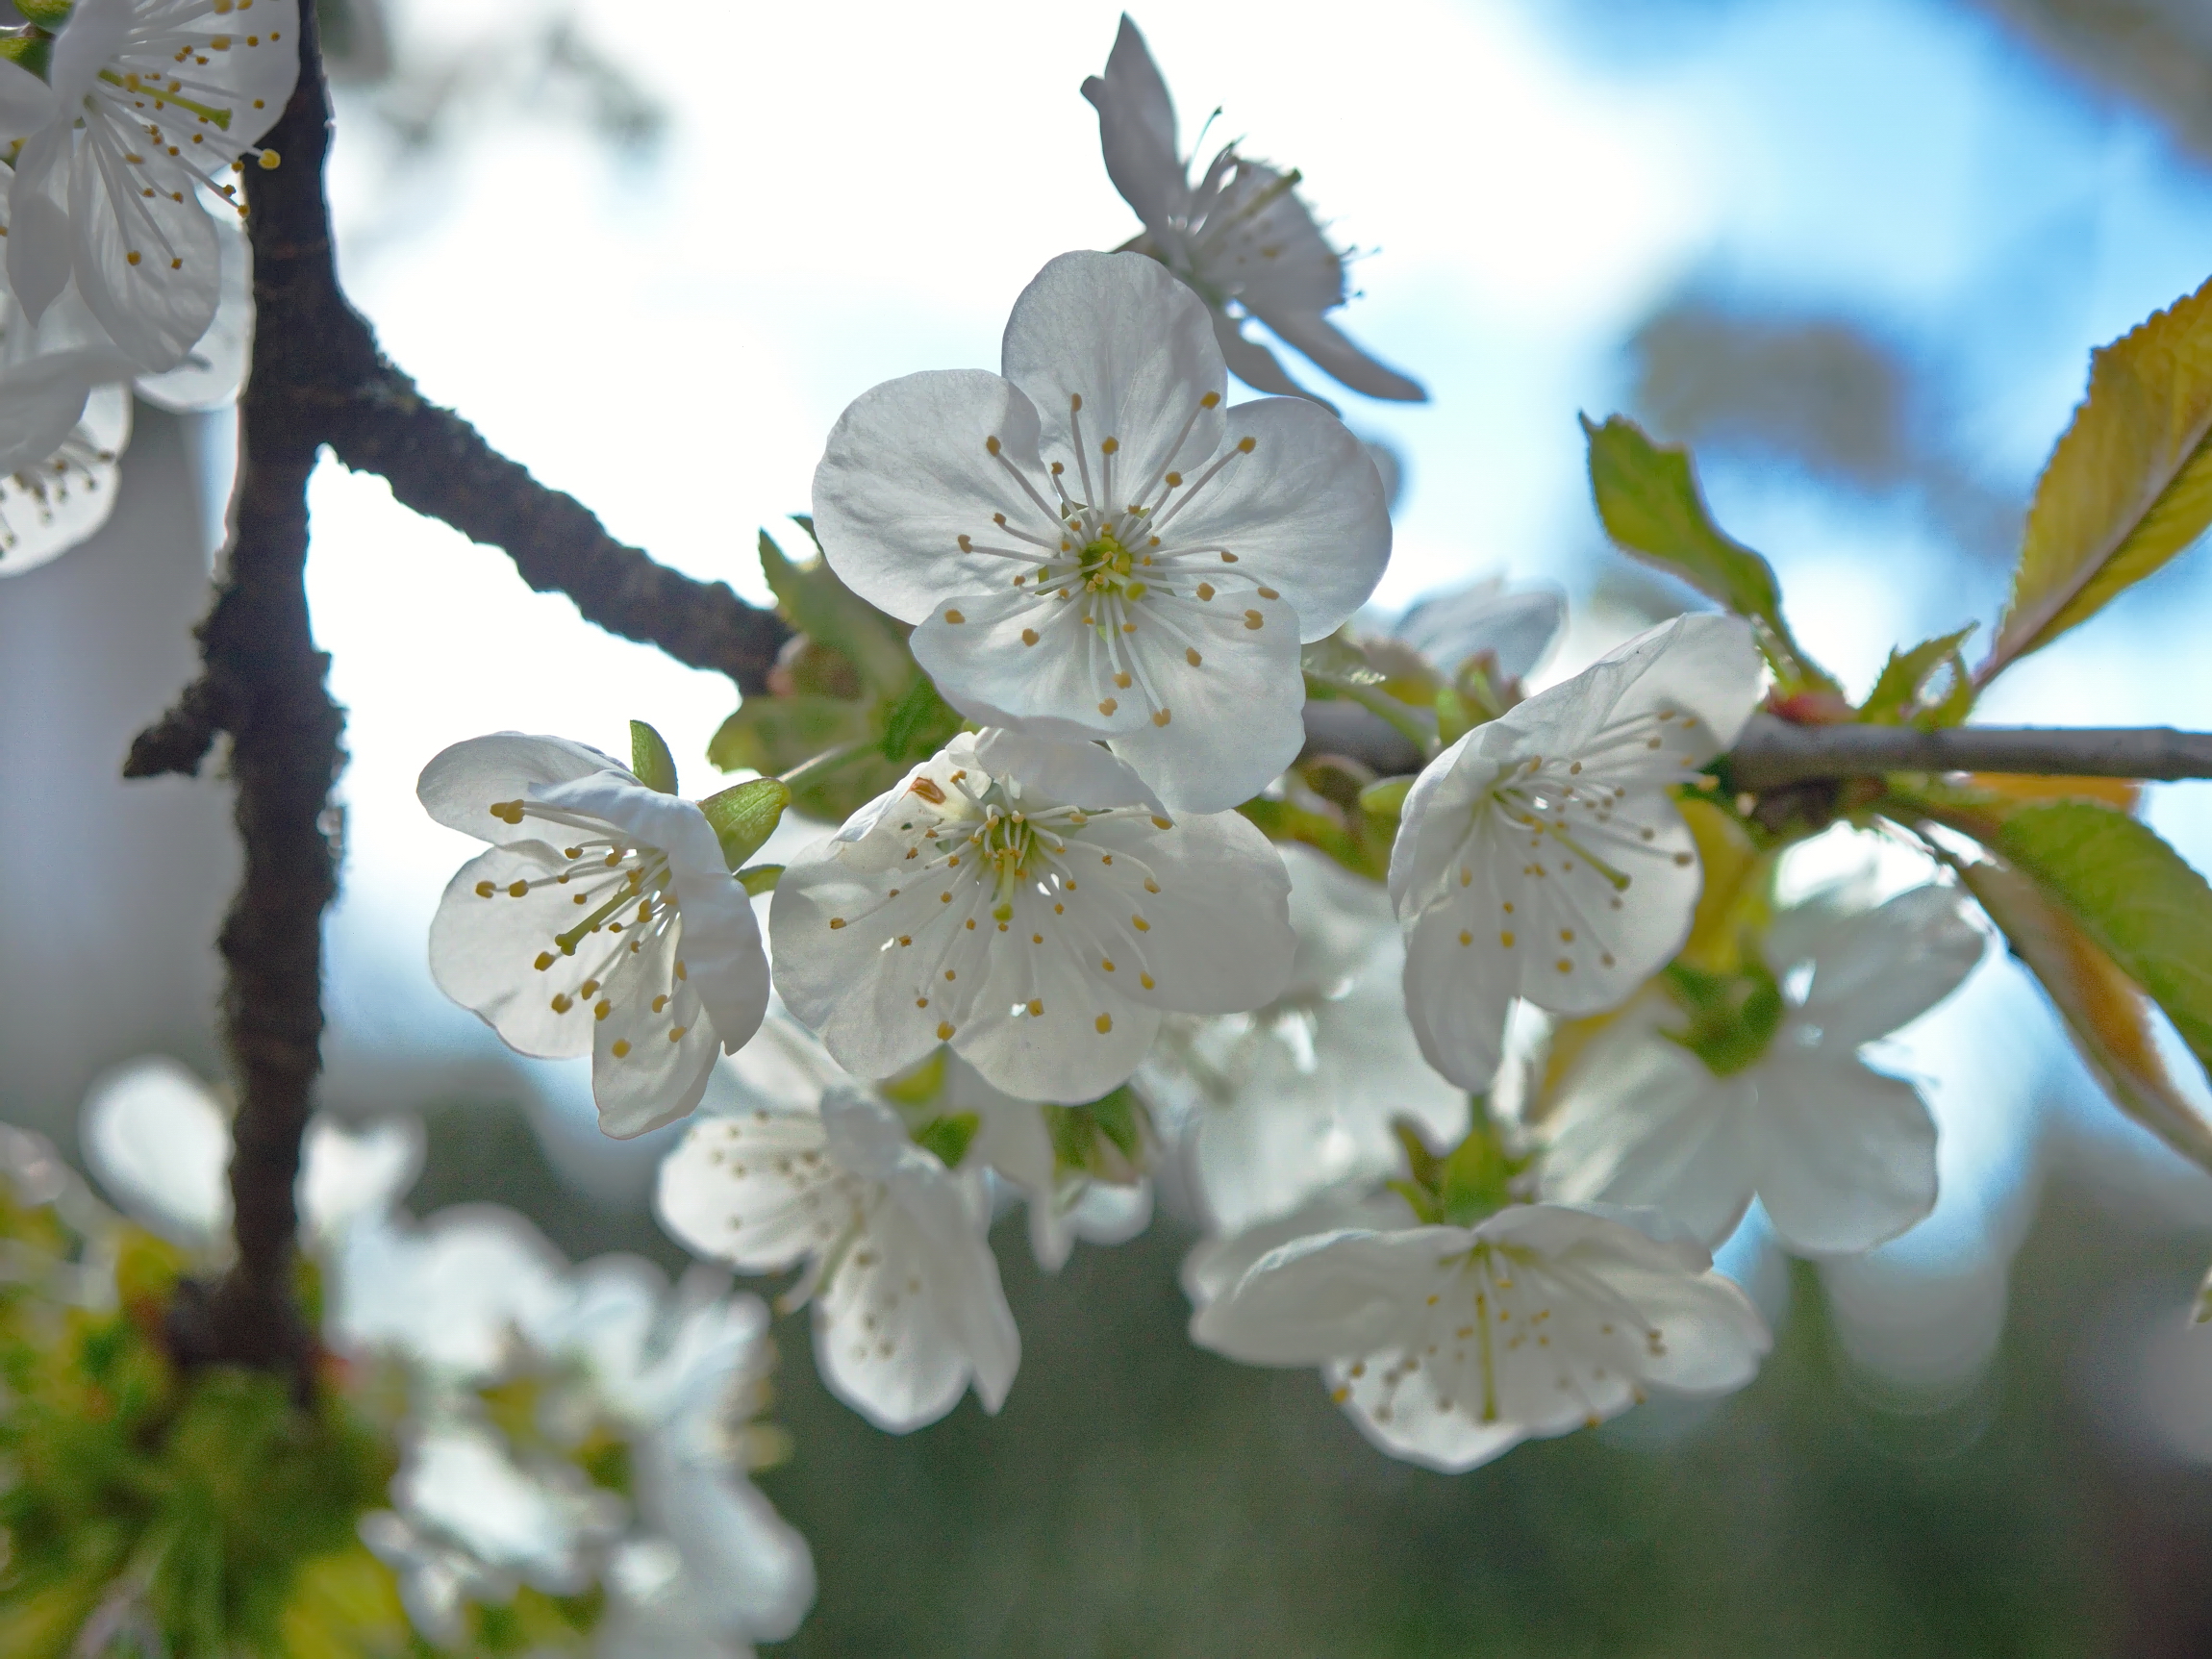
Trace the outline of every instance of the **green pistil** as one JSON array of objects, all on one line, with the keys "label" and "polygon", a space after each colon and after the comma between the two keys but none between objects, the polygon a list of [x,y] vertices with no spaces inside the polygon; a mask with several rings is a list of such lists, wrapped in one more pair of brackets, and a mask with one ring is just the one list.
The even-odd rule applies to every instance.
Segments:
[{"label": "green pistil", "polygon": [[1735,973],[1709,973],[1676,963],[1662,973],[1667,989],[1691,1018],[1682,1031],[1663,1033],[1697,1056],[1716,1077],[1727,1077],[1748,1068],[1766,1054],[1788,1008],[1777,981],[1762,965],[1753,964]]},{"label": "green pistil", "polygon": [[231,110],[204,104],[168,90],[157,81],[149,83],[134,73],[127,76],[104,69],[98,72],[99,79],[133,94],[151,97],[159,103],[172,105],[213,123],[220,130],[228,131],[232,116]]}]

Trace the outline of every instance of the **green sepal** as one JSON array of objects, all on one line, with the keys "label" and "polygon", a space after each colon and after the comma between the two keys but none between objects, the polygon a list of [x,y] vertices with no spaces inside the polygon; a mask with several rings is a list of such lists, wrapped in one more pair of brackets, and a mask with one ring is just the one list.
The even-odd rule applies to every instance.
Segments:
[{"label": "green sepal", "polygon": [[1711,973],[1676,962],[1663,971],[1661,978],[1679,1006],[1690,1016],[1690,1024],[1682,1031],[1662,1033],[1695,1054],[1717,1078],[1744,1071],[1765,1055],[1788,1007],[1773,974],[1752,956],[1738,972]]},{"label": "green sepal", "polygon": [[942,1045],[932,1050],[925,1059],[892,1078],[874,1085],[879,1093],[901,1108],[928,1106],[937,1100],[944,1088],[947,1050]]},{"label": "green sepal", "polygon": [[14,10],[29,23],[44,30],[58,31],[67,23],[74,9],[74,0],[17,0]]},{"label": "green sepal", "polygon": [[764,893],[773,892],[785,869],[786,866],[769,864],[745,867],[736,871],[737,878],[749,896],[756,897]]},{"label": "green sepal", "polygon": [[1357,802],[1363,812],[1377,819],[1396,819],[1402,816],[1403,805],[1417,778],[1408,775],[1385,778],[1369,785],[1360,792]]},{"label": "green sepal", "polygon": [[980,1127],[980,1116],[973,1111],[937,1117],[912,1134],[915,1144],[937,1157],[948,1170],[960,1166]]},{"label": "green sepal", "polygon": [[1154,1134],[1147,1109],[1132,1090],[1125,1085],[1095,1101],[1080,1106],[1043,1105],[1041,1109],[1054,1152],[1057,1174],[1079,1173],[1114,1184],[1129,1185],[1144,1174],[1150,1166]]},{"label": "green sepal", "polygon": [[632,744],[632,770],[641,783],[658,792],[673,794],[678,791],[677,767],[671,750],[664,738],[647,722],[633,719],[629,722]]},{"label": "green sepal", "polygon": [[1534,1158],[1509,1152],[1500,1127],[1489,1115],[1486,1096],[1470,1095],[1470,1125],[1467,1136],[1448,1153],[1441,1156],[1427,1144],[1418,1124],[1411,1118],[1395,1118],[1390,1125],[1405,1155],[1408,1178],[1390,1180],[1387,1185],[1404,1198],[1422,1223],[1471,1226],[1515,1201],[1514,1183],[1527,1170]]},{"label": "green sepal", "polygon": [[50,69],[53,38],[41,30],[33,26],[17,30],[0,31],[0,56],[42,79],[46,78]]},{"label": "green sepal", "polygon": [[733,786],[696,803],[716,833],[729,869],[738,873],[773,833],[792,794],[780,778],[759,778]]}]

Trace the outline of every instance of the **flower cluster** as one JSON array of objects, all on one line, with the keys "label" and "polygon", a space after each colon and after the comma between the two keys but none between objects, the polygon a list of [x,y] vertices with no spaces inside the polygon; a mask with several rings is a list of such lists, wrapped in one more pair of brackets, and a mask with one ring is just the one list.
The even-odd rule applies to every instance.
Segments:
[{"label": "flower cluster", "polygon": [[53,35],[32,23],[27,51],[0,59],[0,137],[13,163],[5,192],[6,277],[0,288],[0,575],[27,570],[86,539],[104,521],[114,495],[115,462],[127,440],[130,390],[175,412],[218,408],[238,395],[250,334],[250,274],[236,174],[250,163],[274,167],[280,158],[257,144],[285,109],[298,72],[298,0],[78,0],[71,8],[32,7],[38,19],[59,9],[67,17]]}]

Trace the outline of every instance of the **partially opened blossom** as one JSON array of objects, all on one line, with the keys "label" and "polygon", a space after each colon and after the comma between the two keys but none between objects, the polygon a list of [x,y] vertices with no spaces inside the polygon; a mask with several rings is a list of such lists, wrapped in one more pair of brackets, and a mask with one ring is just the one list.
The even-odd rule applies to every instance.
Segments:
[{"label": "partially opened blossom", "polygon": [[1320,1367],[1336,1400],[1383,1451],[1431,1468],[1456,1472],[1489,1461],[1525,1439],[1558,1435],[1615,1417],[1655,1391],[1706,1396],[1739,1389],[1752,1377],[1772,1340],[1754,1306],[1733,1283],[1710,1271],[1710,1257],[1697,1244],[1641,1231],[1633,1213],[1600,1214],[1568,1205],[1509,1205],[1473,1227],[1428,1225],[1395,1231],[1345,1229],[1298,1240],[1270,1251],[1193,1317],[1192,1335],[1202,1345],[1249,1364]]},{"label": "partially opened blossom", "polygon": [[1426,394],[1418,383],[1374,360],[1345,337],[1324,314],[1345,302],[1345,255],[1330,244],[1295,190],[1300,176],[1239,155],[1234,143],[1220,149],[1194,186],[1191,159],[1179,151],[1176,116],[1166,86],[1136,25],[1124,13],[1104,76],[1087,79],[1081,92],[1097,110],[1108,176],[1146,227],[1137,245],[1159,260],[1205,299],[1228,368],[1260,391],[1301,394],[1266,346],[1243,334],[1243,319],[1253,316],[1344,385],[1378,399],[1421,400]]},{"label": "partially opened blossom", "polygon": [[946,1043],[995,1087],[1022,1098],[1073,1104],[1094,1100],[1127,1079],[1145,1054],[1165,1012],[1231,1013],[1264,1005],[1282,991],[1294,953],[1282,860],[1253,826],[1235,814],[1168,818],[1133,769],[1094,745],[995,730],[960,737],[827,839],[792,860],[776,890],[770,920],[777,986],[787,1004],[844,1068],[865,1077],[890,1077]]},{"label": "partially opened blossom", "polygon": [[8,277],[34,323],[72,285],[116,345],[143,371],[158,372],[177,366],[214,321],[222,286],[218,234],[202,190],[233,195],[232,165],[249,153],[273,165],[277,158],[253,147],[282,113],[297,76],[297,0],[79,0],[52,46],[50,85],[12,62],[0,62],[0,140],[20,139],[8,199]]},{"label": "partially opened blossom", "polygon": [[815,523],[831,567],[869,603],[916,626],[911,647],[950,702],[975,720],[1106,741],[1176,811],[1224,811],[1256,793],[1295,758],[1302,742],[1300,644],[1328,635],[1367,598],[1387,564],[1391,532],[1380,478],[1361,443],[1324,410],[1300,400],[1266,399],[1224,409],[1225,371],[1203,305],[1155,263],[1136,255],[1072,253],[1049,263],[1018,299],[1004,338],[1003,377],[980,371],[923,372],[873,388],[841,415],[814,479]]},{"label": "partially opened blossom", "polygon": [[[1025,1202],[1032,1250],[1041,1268],[1057,1272],[1078,1239],[1103,1244],[1118,1244],[1143,1230],[1150,1217],[1150,1184],[1141,1177],[1121,1186],[1061,1168],[1045,1120],[1048,1108],[996,1089],[952,1049],[941,1045],[905,1071],[870,1082],[841,1067],[817,1038],[773,1001],[757,1038],[727,1062],[746,1107],[784,1114],[817,1112],[825,1095],[835,1091],[871,1093],[925,1137],[934,1125],[933,1147],[958,1170],[985,1169],[1018,1192]],[[968,1137],[957,1152],[945,1137]]]},{"label": "partially opened blossom", "polygon": [[1323,1189],[1356,1175],[1378,1177],[1396,1164],[1399,1148],[1391,1120],[1407,1116],[1437,1139],[1453,1143],[1467,1130],[1468,1097],[1424,1062],[1405,1015],[1400,980],[1405,951],[1384,890],[1308,848],[1290,843],[1279,850],[1291,876],[1290,920],[1297,941],[1289,983],[1273,1000],[1249,1014],[1211,1017],[1170,1016],[1138,1077],[1139,1086],[1175,1123],[1211,1226],[1231,1233],[1292,1210]]},{"label": "partially opened blossom", "polygon": [[1769,961],[1729,986],[1718,982],[1689,1014],[1656,993],[1591,1045],[1566,1082],[1547,1121],[1551,1144],[1543,1167],[1546,1194],[1657,1207],[1711,1244],[1727,1237],[1757,1194],[1781,1244],[1799,1254],[1829,1255],[1863,1251],[1906,1230],[1929,1213],[1937,1197],[1936,1127],[1916,1087],[1866,1066],[1858,1049],[1918,1018],[1955,990],[1979,962],[1986,943],[1950,888],[1926,885],[1871,910],[1840,916],[1823,904],[1784,915],[1767,940]]},{"label": "partially opened blossom", "polygon": [[785,1304],[814,1300],[814,1345],[817,1367],[831,1391],[880,1427],[899,1433],[942,1418],[971,1385],[987,1412],[999,1409],[1018,1364],[1019,1341],[985,1234],[989,1211],[978,1173],[956,1175],[910,1139],[895,1112],[857,1092],[837,1091],[824,1098],[819,1112],[756,1113],[697,1122],[661,1169],[657,1207],[666,1225],[691,1247],[749,1272],[778,1272],[805,1262],[806,1271]]},{"label": "partially opened blossom", "polygon": [[702,1097],[718,1051],[742,1045],[760,1025],[769,990],[767,961],[747,893],[729,868],[715,828],[697,804],[647,787],[626,767],[595,749],[561,739],[503,733],[457,743],[432,760],[418,782],[418,797],[437,820],[494,844],[452,878],[431,927],[431,972],[446,994],[476,1013],[519,1053],[549,1058],[593,1056],[593,1093],[606,1133],[628,1138],[686,1116]]},{"label": "partially opened blossom", "polygon": [[1727,615],[1679,616],[1635,638],[1580,673],[1467,733],[1425,768],[1408,794],[1392,858],[1389,888],[1409,945],[1404,979],[1407,1009],[1424,1055],[1445,1076],[1470,1090],[1487,1090],[1498,1063],[1505,1016],[1517,996],[1557,1013],[1584,1016],[1620,1005],[1682,945],[1701,884],[1693,840],[1670,793],[1732,742],[1760,694],[1762,666],[1747,624]]}]

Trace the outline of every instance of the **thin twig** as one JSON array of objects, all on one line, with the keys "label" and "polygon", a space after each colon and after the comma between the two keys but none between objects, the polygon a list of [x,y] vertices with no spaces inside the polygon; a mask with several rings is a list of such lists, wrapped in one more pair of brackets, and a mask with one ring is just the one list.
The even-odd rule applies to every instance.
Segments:
[{"label": "thin twig", "polygon": [[1730,778],[1739,789],[1756,792],[1815,780],[1875,776],[1895,772],[1993,772],[2167,781],[2212,777],[2212,734],[2184,732],[2166,727],[2118,728],[1957,727],[1924,731],[1910,727],[1850,724],[1800,725],[1759,714],[1746,726],[1730,758]]}]

